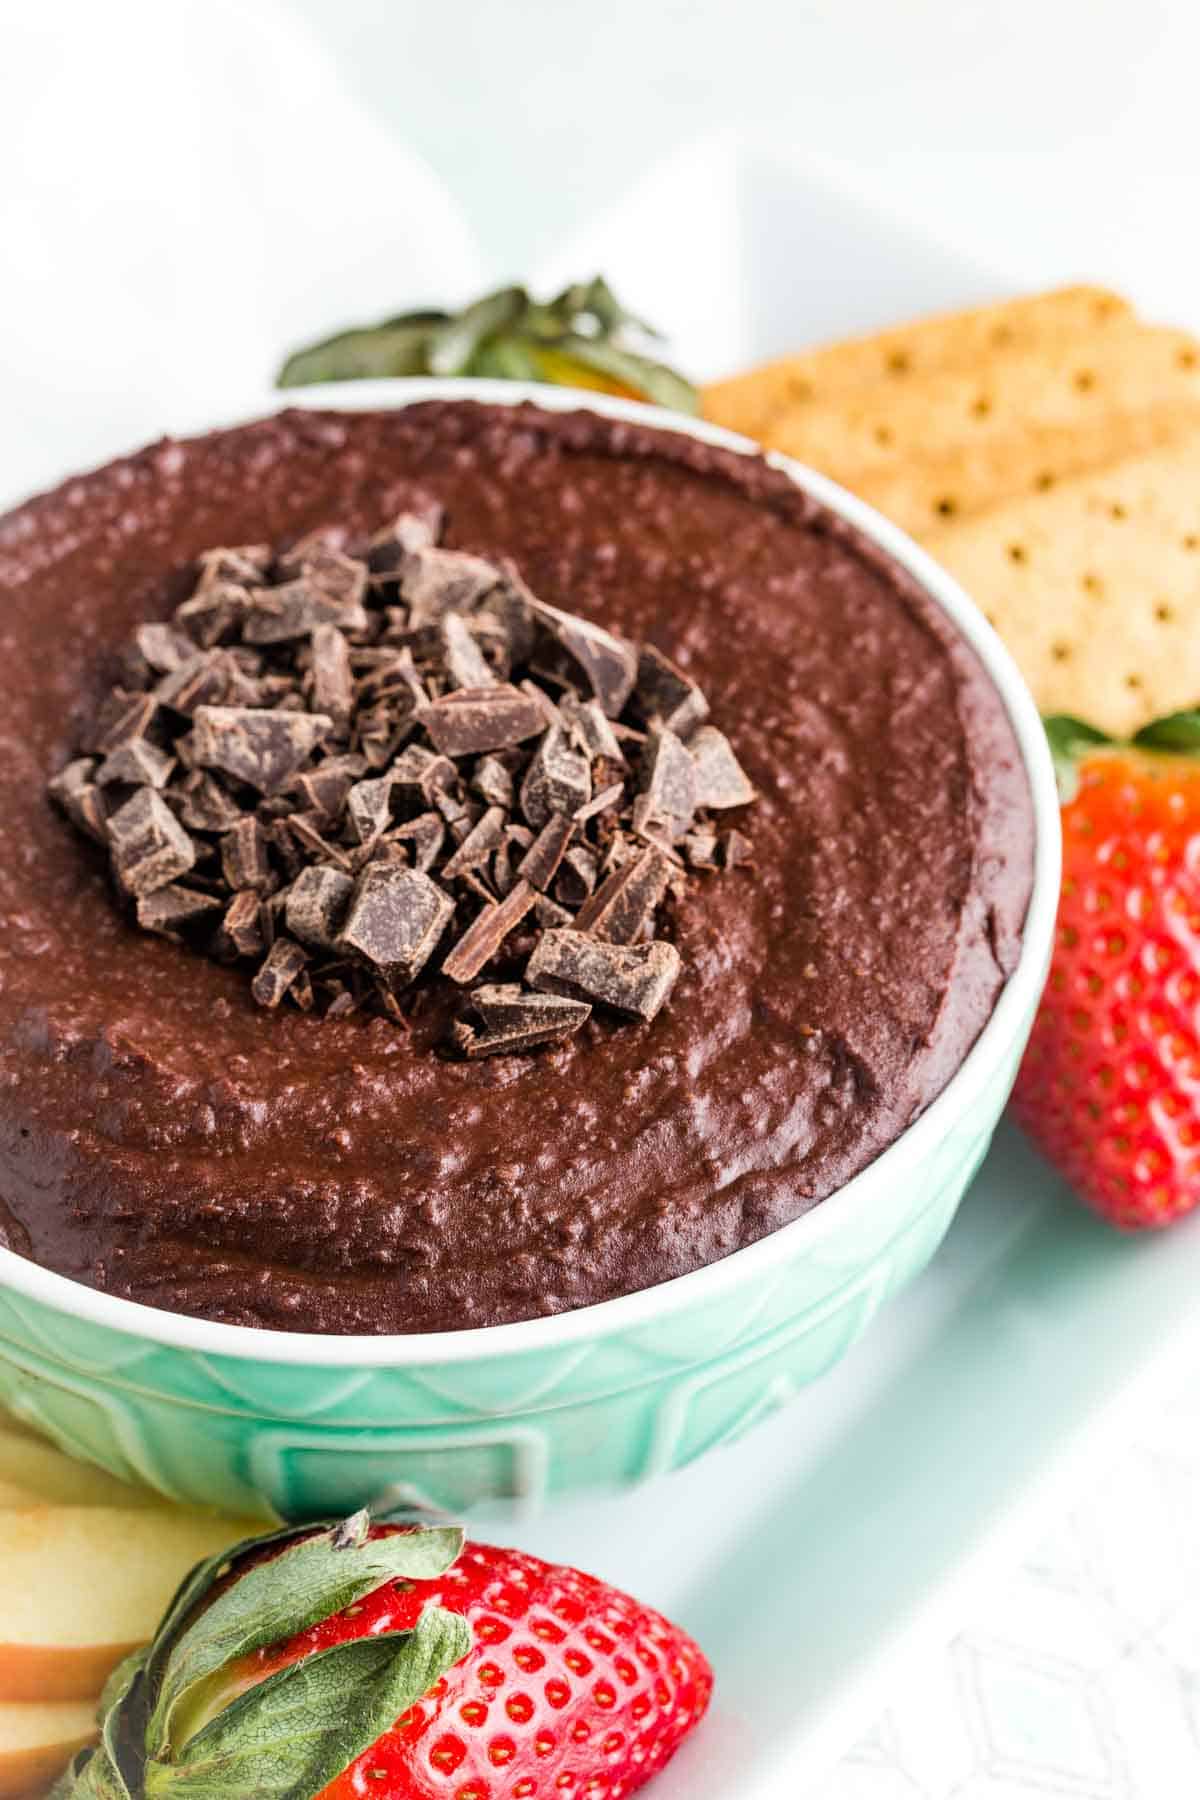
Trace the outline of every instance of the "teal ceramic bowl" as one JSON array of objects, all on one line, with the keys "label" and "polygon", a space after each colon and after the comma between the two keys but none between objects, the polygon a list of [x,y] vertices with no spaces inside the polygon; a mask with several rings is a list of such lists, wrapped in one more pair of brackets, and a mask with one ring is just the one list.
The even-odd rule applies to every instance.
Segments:
[{"label": "teal ceramic bowl", "polygon": [[[101,1294],[0,1250],[0,1401],[76,1455],[177,1499],[248,1513],[301,1517],[375,1504],[424,1503],[462,1512],[481,1500],[512,1499],[529,1504],[584,1486],[619,1488],[688,1463],[783,1406],[842,1356],[884,1304],[933,1255],[985,1150],[1008,1095],[1045,976],[1059,888],[1058,810],[1052,769],[1035,707],[1004,647],[959,587],[900,532],[822,477],[781,461],[798,482],[872,538],[915,576],[975,648],[1006,702],[1025,761],[1034,799],[1037,838],[1034,886],[1021,957],[983,1033],[942,1094],[875,1162],[811,1213],[722,1261],[651,1289],[563,1315],[446,1335],[329,1337],[236,1327],[171,1314]],[[375,409],[448,394],[506,403],[526,396],[559,408],[582,405],[747,449],[737,437],[650,408],[562,390],[521,391],[509,383],[355,383],[288,395],[287,403]]]}]

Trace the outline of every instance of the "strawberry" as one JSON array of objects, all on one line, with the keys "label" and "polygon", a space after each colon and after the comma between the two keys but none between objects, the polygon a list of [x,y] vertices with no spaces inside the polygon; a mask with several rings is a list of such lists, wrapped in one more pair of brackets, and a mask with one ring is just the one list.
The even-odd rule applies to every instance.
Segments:
[{"label": "strawberry", "polygon": [[1164,1227],[1200,1203],[1200,761],[1200,713],[1183,713],[1146,727],[1131,743],[1115,743],[1075,719],[1051,719],[1046,725],[1065,785],[1062,809],[1064,864],[1056,943],[1047,984],[1014,1091],[1013,1112],[1043,1152],[1090,1206],[1121,1228]]},{"label": "strawberry", "polygon": [[100,1749],[80,1754],[55,1792],[65,1800],[360,1800],[622,1800],[651,1780],[705,1713],[712,1671],[696,1645],[665,1618],[592,1577],[514,1551],[463,1542],[455,1529],[371,1525],[362,1513],[338,1526],[294,1528],[237,1547],[230,1557],[200,1565],[184,1585],[152,1645],[121,1666],[106,1689]]}]

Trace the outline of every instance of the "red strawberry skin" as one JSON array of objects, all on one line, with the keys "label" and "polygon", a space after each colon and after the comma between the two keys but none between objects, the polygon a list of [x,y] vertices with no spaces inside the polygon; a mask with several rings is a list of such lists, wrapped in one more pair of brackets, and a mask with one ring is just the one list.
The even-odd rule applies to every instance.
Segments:
[{"label": "red strawberry skin", "polygon": [[660,1770],[703,1716],[711,1695],[712,1671],[698,1646],[664,1617],[590,1576],[513,1551],[468,1542],[454,1567],[434,1581],[387,1584],[358,1604],[280,1645],[258,1653],[236,1672],[241,1687],[300,1657],[353,1638],[409,1627],[430,1601],[463,1615],[472,1628],[470,1653],[322,1793],[318,1800],[624,1800]]},{"label": "red strawberry skin", "polygon": [[1024,1128],[1085,1201],[1104,1217],[1124,1229],[1163,1227],[1200,1203],[1200,760],[1164,752],[1115,747],[1095,749],[1078,765],[1078,789],[1063,807],[1064,869],[1055,948],[1048,982],[1014,1092],[1013,1109]]}]

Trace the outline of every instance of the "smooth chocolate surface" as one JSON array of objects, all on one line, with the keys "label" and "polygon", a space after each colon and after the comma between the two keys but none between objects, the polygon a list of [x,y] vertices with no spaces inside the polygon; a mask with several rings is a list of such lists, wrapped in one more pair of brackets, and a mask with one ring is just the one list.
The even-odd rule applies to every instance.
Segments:
[{"label": "smooth chocolate surface", "polygon": [[[574,1307],[658,1282],[726,1255],[798,1216],[878,1155],[944,1085],[983,1026],[1016,956],[1031,880],[1033,821],[1024,774],[1003,706],[972,654],[907,577],[763,463],[638,425],[456,401],[379,414],[296,412],[184,443],[164,442],[32,501],[0,521],[0,665],[8,672],[0,723],[0,1218],[10,1247],[104,1290],[213,1319],[336,1333],[471,1327]],[[656,646],[699,684],[755,789],[751,865],[691,886],[669,918],[685,966],[668,1005],[649,1023],[592,1016],[572,1039],[526,1053],[452,1061],[437,1052],[445,1011],[433,989],[405,1034],[388,1021],[261,1011],[240,974],[133,928],[111,903],[102,852],[80,837],[45,794],[114,671],[111,656],[141,621],[160,621],[189,589],[195,558],[214,543],[284,543],[325,522],[361,530],[430,501],[445,505],[448,547],[513,560],[539,599]]]}]

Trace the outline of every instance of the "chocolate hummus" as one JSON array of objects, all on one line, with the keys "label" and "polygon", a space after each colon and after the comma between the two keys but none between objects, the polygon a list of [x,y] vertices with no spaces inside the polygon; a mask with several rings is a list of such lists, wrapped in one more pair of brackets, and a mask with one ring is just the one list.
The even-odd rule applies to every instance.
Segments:
[{"label": "chocolate hummus", "polygon": [[[223,1321],[336,1332],[458,1329],[557,1311],[638,1289],[717,1259],[797,1217],[876,1156],[943,1086],[984,1024],[1016,955],[1031,880],[1032,814],[1020,759],[1001,703],[973,656],[902,573],[761,462],[636,425],[458,402],[382,414],[294,413],[187,443],[163,443],[31,502],[0,523],[0,647],[7,688],[0,714],[0,810],[8,853],[0,870],[0,1218],[10,1247],[106,1291]],[[197,560],[214,545],[290,544],[331,521],[357,535],[432,499],[445,508],[444,546],[512,565],[540,601],[658,650],[702,689],[753,790],[752,862],[671,885],[660,922],[682,972],[654,1018],[616,1018],[599,1005],[563,1040],[475,1060],[447,1055],[441,973],[400,1018],[258,1006],[244,973],[138,927],[113,904],[104,852],[74,830],[46,794],[117,677],[116,653],[144,621],[164,621],[193,588]]]}]

